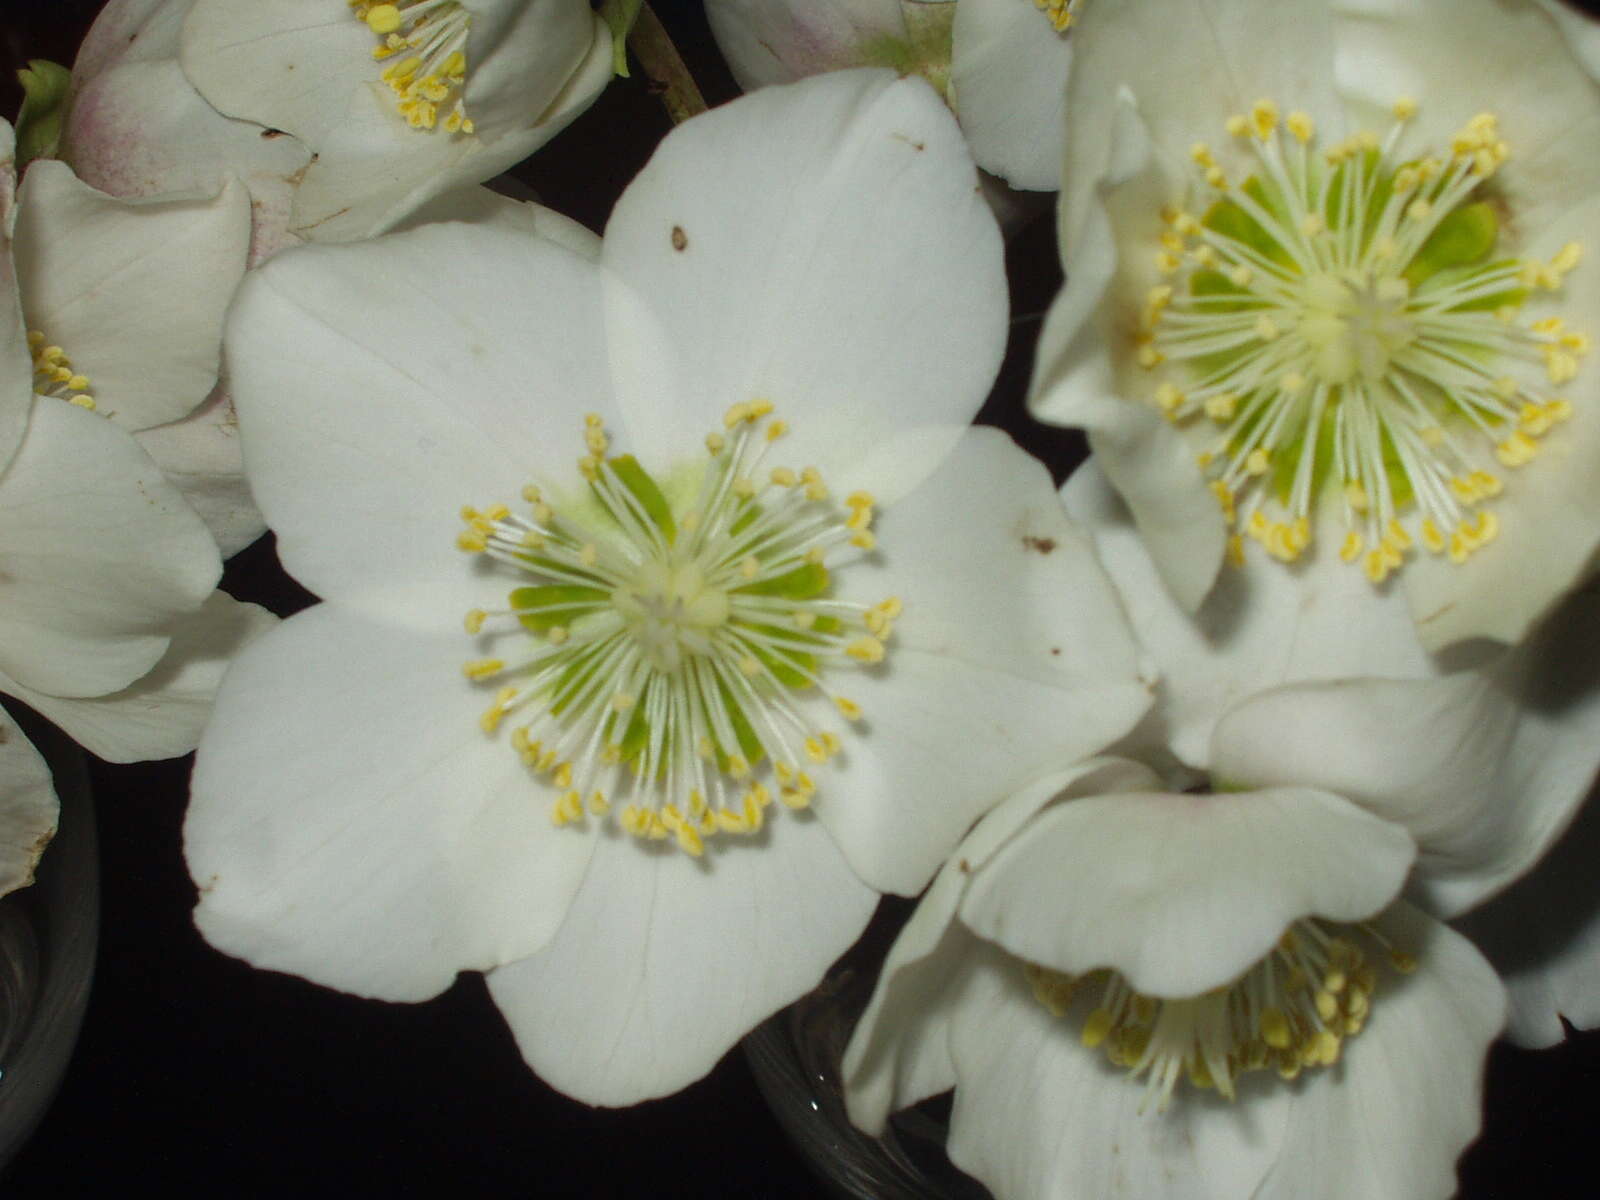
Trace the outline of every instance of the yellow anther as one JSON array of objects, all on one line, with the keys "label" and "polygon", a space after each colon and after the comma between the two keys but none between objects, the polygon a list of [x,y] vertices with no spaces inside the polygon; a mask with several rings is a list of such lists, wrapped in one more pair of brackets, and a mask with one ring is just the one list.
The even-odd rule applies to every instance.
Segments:
[{"label": "yellow anther", "polygon": [[1326,223],[1319,213],[1307,213],[1300,222],[1300,230],[1305,237],[1315,237],[1326,230]]},{"label": "yellow anther", "polygon": [[1313,119],[1303,111],[1297,110],[1290,113],[1285,122],[1286,127],[1293,137],[1303,144],[1309,143],[1315,135],[1315,125]]},{"label": "yellow anther", "polygon": [[463,672],[468,679],[479,680],[492,676],[505,668],[505,661],[495,658],[483,658],[469,661],[463,664]]},{"label": "yellow anther", "polygon": [[1225,131],[1231,136],[1237,138],[1247,137],[1251,131],[1248,119],[1242,114],[1231,114],[1224,122]]},{"label": "yellow anther", "polygon": [[741,754],[735,753],[729,755],[727,759],[726,772],[735,779],[742,779],[748,777],[750,773],[750,763]]},{"label": "yellow anther", "polygon": [[705,442],[708,451],[714,456],[720,454],[725,447],[726,442],[724,436],[714,432],[707,435]]},{"label": "yellow anther", "polygon": [[1229,273],[1229,279],[1236,286],[1242,288],[1249,286],[1254,277],[1254,273],[1250,267],[1240,264],[1232,269]]},{"label": "yellow anther", "polygon": [[1114,1023],[1112,1013],[1103,1007],[1098,1007],[1091,1012],[1086,1020],[1080,1036],[1081,1043],[1086,1047],[1093,1048],[1103,1043],[1112,1029]]},{"label": "yellow anther", "polygon": [[1258,339],[1265,342],[1273,341],[1279,336],[1280,331],[1276,323],[1268,316],[1264,314],[1257,317],[1253,325],[1253,331]]},{"label": "yellow anther", "polygon": [[694,827],[688,824],[680,824],[674,834],[678,847],[685,852],[697,858],[703,854],[704,844],[700,835]]},{"label": "yellow anther", "polygon": [[605,816],[610,810],[610,803],[601,790],[595,790],[590,797],[588,806],[591,813],[597,816]]},{"label": "yellow anther", "polygon": [[470,553],[481,553],[487,550],[487,539],[482,533],[475,529],[463,530],[457,537],[456,542],[457,547],[463,551]]},{"label": "yellow anther", "polygon": [[563,761],[557,767],[552,777],[555,786],[562,788],[570,788],[573,774],[571,762]]},{"label": "yellow anther", "polygon": [[794,487],[798,481],[798,477],[792,469],[785,467],[779,467],[773,469],[770,475],[770,479],[773,485],[781,487]]},{"label": "yellow anther", "polygon": [[1400,121],[1406,121],[1414,117],[1418,109],[1417,102],[1411,96],[1402,95],[1395,100],[1392,106],[1392,112],[1395,118]]},{"label": "yellow anther", "polygon": [[1233,534],[1228,537],[1226,544],[1226,559],[1233,567],[1242,567],[1245,561],[1244,552],[1244,547],[1242,539],[1239,534]]},{"label": "yellow anther", "polygon": [[740,575],[747,580],[755,579],[760,571],[760,561],[753,555],[747,555],[741,562],[739,566]]},{"label": "yellow anther", "polygon": [[537,523],[544,526],[549,526],[554,519],[554,510],[547,504],[541,501],[534,504],[532,515]]},{"label": "yellow anther", "polygon": [[1247,456],[1245,467],[1248,474],[1254,476],[1264,475],[1268,471],[1270,464],[1270,456],[1264,448],[1258,447]]},{"label": "yellow anther", "polygon": [[504,717],[510,704],[517,696],[517,689],[512,686],[505,686],[497,692],[490,706],[480,717],[480,726],[485,733],[493,734]]},{"label": "yellow anther", "polygon": [[761,676],[763,668],[759,660],[752,655],[747,655],[739,660],[739,668],[742,674],[751,679]]},{"label": "yellow anther", "polygon": [[489,614],[484,610],[475,608],[470,610],[465,614],[463,622],[464,628],[468,634],[475,635],[480,633]]},{"label": "yellow anther", "polygon": [[1186,398],[1183,392],[1170,382],[1164,382],[1157,387],[1154,399],[1164,413],[1172,416],[1185,402]]},{"label": "yellow anther", "polygon": [[885,648],[883,644],[878,638],[871,636],[863,636],[850,643],[845,649],[845,653],[851,657],[866,663],[873,664],[883,661],[885,654]]},{"label": "yellow anther", "polygon": [[1214,164],[1215,160],[1212,151],[1207,143],[1197,141],[1191,145],[1190,156],[1193,162],[1202,167],[1208,167]]},{"label": "yellow anther", "polygon": [[1250,121],[1254,132],[1259,139],[1264,140],[1275,131],[1279,118],[1279,111],[1276,104],[1270,99],[1264,98],[1255,102],[1250,111]]},{"label": "yellow anther", "polygon": [[1209,186],[1219,190],[1225,190],[1228,185],[1226,174],[1219,166],[1213,166],[1206,169],[1204,177]]},{"label": "yellow anther", "polygon": [[1273,1049],[1284,1050],[1291,1045],[1291,1033],[1288,1021],[1283,1011],[1275,1006],[1267,1006],[1262,1009],[1259,1021],[1259,1028],[1264,1042]]},{"label": "yellow anther", "polygon": [[1364,542],[1362,536],[1357,532],[1351,529],[1346,535],[1339,551],[1339,558],[1346,563],[1353,563],[1361,554]]},{"label": "yellow anther", "polygon": [[786,422],[782,420],[775,420],[769,424],[765,432],[766,439],[770,442],[775,441],[786,434],[788,431],[788,426]]},{"label": "yellow anther", "polygon": [[546,640],[553,645],[560,645],[567,641],[569,634],[567,627],[561,626],[552,626],[545,634]]},{"label": "yellow anther", "polygon": [[1445,548],[1445,539],[1434,521],[1430,518],[1424,518],[1420,524],[1419,529],[1423,545],[1430,552],[1436,554],[1441,553]]}]

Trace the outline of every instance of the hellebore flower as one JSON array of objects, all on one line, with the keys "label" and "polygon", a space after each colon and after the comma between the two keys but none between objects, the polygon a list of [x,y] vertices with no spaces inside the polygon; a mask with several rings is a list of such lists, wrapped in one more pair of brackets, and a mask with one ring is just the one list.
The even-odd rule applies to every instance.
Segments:
[{"label": "hellebore flower", "polygon": [[1483,1054],[1505,1017],[1505,993],[1492,968],[1467,941],[1435,918],[1458,915],[1529,869],[1565,826],[1600,761],[1600,692],[1551,651],[1577,643],[1594,663],[1594,616],[1568,608],[1530,646],[1486,670],[1430,680],[1342,680],[1269,689],[1233,707],[1212,734],[1212,790],[1178,793],[1141,762],[1101,758],[1023,789],[980,822],[944,867],[895,944],[844,1058],[844,1084],[853,1120],[879,1133],[891,1111],[955,1086],[949,1153],[1003,1198],[1095,1196],[1311,1198],[1451,1195],[1454,1161],[1479,1128]]},{"label": "hellebore flower", "polygon": [[1224,561],[1262,553],[1289,571],[1335,559],[1382,591],[1398,587],[1430,652],[1476,636],[1514,642],[1585,575],[1600,531],[1600,413],[1586,356],[1600,307],[1600,277],[1582,258],[1600,225],[1600,90],[1543,6],[1485,0],[1368,5],[1357,11],[1316,0],[1260,5],[1192,2],[1157,6],[1111,2],[1090,6],[1073,31],[1078,58],[1068,86],[1061,235],[1068,282],[1049,315],[1035,372],[1032,410],[1045,421],[1084,426],[1106,476],[1124,497],[1167,587],[1187,610],[1200,606]]},{"label": "hellebore flower", "polygon": [[216,323],[227,295],[217,296],[210,316],[195,311],[193,298],[168,294],[164,251],[208,261],[213,202],[140,205],[136,219],[76,181],[60,163],[36,162],[14,192],[10,126],[0,123],[0,429],[0,576],[7,581],[0,610],[0,691],[20,698],[101,758],[118,761],[174,756],[194,748],[227,655],[272,618],[213,591],[222,565],[205,527],[126,430],[103,414],[114,411],[133,424],[173,402],[161,388],[165,371],[172,389],[207,390],[205,357],[161,325],[212,321],[210,371],[215,374]]},{"label": "hellebore flower", "polygon": [[746,89],[787,82],[824,71],[864,65],[882,66],[927,78],[955,109],[978,166],[1019,189],[1050,191],[1060,186],[1061,101],[1071,57],[1066,32],[1072,20],[1073,0],[789,0],[707,0],[707,12],[714,35],[739,84]]},{"label": "hellebore flower", "polygon": [[466,969],[482,970],[530,1065],[561,1090],[593,1103],[629,1104],[691,1083],[752,1025],[809,988],[860,932],[880,891],[917,892],[978,815],[1029,777],[1090,752],[1130,728],[1149,700],[1117,602],[1038,466],[995,430],[967,429],[998,365],[1007,326],[1000,239],[955,124],[924,83],[866,70],[765,90],[678,126],[618,202],[602,243],[583,252],[508,230],[440,223],[354,246],[302,248],[266,264],[243,285],[227,337],[247,464],[288,571],[324,599],[237,660],[198,758],[185,837],[201,932],[221,950],[352,992],[400,1001],[431,997]]}]

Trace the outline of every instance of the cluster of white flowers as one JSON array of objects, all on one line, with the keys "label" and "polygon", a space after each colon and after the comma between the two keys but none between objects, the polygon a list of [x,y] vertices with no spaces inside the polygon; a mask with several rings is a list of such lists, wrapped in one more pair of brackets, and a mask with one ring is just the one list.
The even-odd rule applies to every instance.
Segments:
[{"label": "cluster of white flowers", "polygon": [[[533,1070],[580,1101],[627,1106],[692,1084],[752,1027],[817,986],[887,895],[919,896],[840,1064],[850,1119],[877,1135],[899,1110],[954,1088],[948,1154],[1000,1197],[1437,1197],[1454,1192],[1456,1158],[1479,1131],[1484,1054],[1501,1032],[1536,1046],[1600,1019],[1600,923],[1547,918],[1576,904],[1558,846],[1600,769],[1600,398],[1589,341],[1600,328],[1600,92],[1596,28],[1551,0],[1086,0],[707,0],[711,27],[747,95],[680,124],[618,199],[601,238],[554,212],[476,188],[564,129],[612,77],[612,32],[581,0],[112,0],[77,58],[52,154],[0,175],[0,508],[0,685],[111,760],[198,751],[184,836],[200,932],[222,952],[369,998],[421,1001],[479,970]],[[1087,430],[1090,456],[1062,486],[1001,431],[974,425],[1006,350],[1005,190],[1056,191],[1064,284],[1040,331],[1027,404],[1037,419]],[[49,774],[11,726],[0,727],[0,891],[25,883],[52,826]],[[285,570],[322,602],[284,621],[214,591],[221,559],[269,526]]]}]

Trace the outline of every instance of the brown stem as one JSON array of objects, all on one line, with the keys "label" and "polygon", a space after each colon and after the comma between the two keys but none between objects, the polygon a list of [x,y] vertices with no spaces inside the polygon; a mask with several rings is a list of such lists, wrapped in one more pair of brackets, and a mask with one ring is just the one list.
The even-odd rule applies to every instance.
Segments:
[{"label": "brown stem", "polygon": [[650,77],[674,125],[707,110],[707,105],[689,70],[662,24],[648,3],[644,3],[628,36],[628,42],[645,74]]}]

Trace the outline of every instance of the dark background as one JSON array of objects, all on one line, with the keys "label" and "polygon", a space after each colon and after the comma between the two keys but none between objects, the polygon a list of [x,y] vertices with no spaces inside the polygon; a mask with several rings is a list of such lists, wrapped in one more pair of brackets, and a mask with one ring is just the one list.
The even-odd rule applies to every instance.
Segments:
[{"label": "dark background", "polygon": [[[189,921],[195,895],[181,857],[181,825],[190,759],[126,767],[92,765],[102,860],[102,922],[96,979],[80,1041],[55,1104],[0,1184],[5,1196],[85,1196],[136,1185],[175,1193],[420,1195],[497,1193],[597,1197],[803,1197],[823,1194],[769,1113],[737,1048],[706,1079],[674,1097],[619,1111],[588,1108],[551,1091],[527,1070],[477,974],[468,974],[433,1002],[406,1006],[360,1000],[226,958],[202,942]],[[1462,1162],[1463,1197],[1595,1195],[1594,1095],[1600,1083],[1599,1033],[1538,1054],[1500,1047],[1490,1056],[1485,1133]],[[638,73],[614,83],[591,110],[518,171],[546,203],[599,231],[614,200],[670,125]],[[1014,344],[985,414],[1063,474],[1084,454],[1078,436],[1029,424],[1019,403],[1040,315],[1059,283],[1050,215],[1046,213],[1010,244]],[[99,0],[9,1],[0,22],[0,114],[13,118],[20,97],[12,73],[32,56],[69,64]],[[656,6],[713,105],[737,93],[716,55],[697,4],[659,0]],[[312,601],[280,571],[269,539],[232,560],[223,586],[284,615]]]}]

